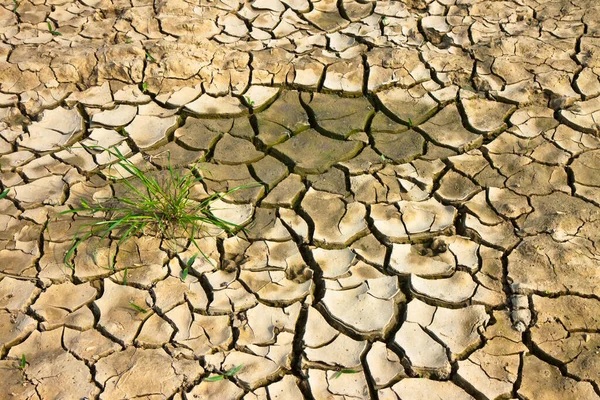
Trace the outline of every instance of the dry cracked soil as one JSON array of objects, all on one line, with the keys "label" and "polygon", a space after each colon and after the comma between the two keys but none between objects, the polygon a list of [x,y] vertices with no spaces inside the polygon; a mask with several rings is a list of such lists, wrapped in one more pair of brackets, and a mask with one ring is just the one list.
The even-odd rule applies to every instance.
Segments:
[{"label": "dry cracked soil", "polygon": [[[9,193],[0,202],[0,399],[40,399],[450,400],[583,400],[600,398],[600,10],[598,0],[383,0],[0,0],[0,141],[1,189]],[[97,146],[114,146],[142,169],[186,168],[198,162],[204,179],[194,187],[195,199],[247,184],[213,205],[216,215],[246,227],[236,235],[217,232],[197,240],[206,256],[194,259],[192,247],[175,252],[159,237],[145,234],[118,245],[116,237],[92,237],[79,246],[68,269],[62,261],[75,233],[90,218],[60,212],[119,194],[114,157]]]}]

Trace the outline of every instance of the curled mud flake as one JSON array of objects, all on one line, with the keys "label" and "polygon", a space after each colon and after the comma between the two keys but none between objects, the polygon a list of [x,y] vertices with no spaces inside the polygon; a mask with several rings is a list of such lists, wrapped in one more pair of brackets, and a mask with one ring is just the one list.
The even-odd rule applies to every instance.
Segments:
[{"label": "curled mud flake", "polygon": [[128,135],[136,144],[141,149],[148,149],[167,142],[169,134],[176,130],[176,118],[175,116],[164,118],[155,116],[137,115],[130,124],[124,128]]},{"label": "curled mud flake", "polygon": [[382,342],[375,342],[366,356],[366,362],[369,367],[370,372],[374,380],[376,389],[380,389],[389,385],[389,384],[397,379],[406,377],[406,373],[398,355],[392,351]]},{"label": "curled mud flake", "polygon": [[427,91],[422,86],[418,85],[411,89],[395,88],[384,91],[378,93],[377,96],[387,111],[396,118],[409,125],[418,125],[425,121],[434,114],[438,107],[438,103],[433,98],[428,95]]},{"label": "curled mud flake", "polygon": [[29,183],[14,187],[13,192],[13,197],[22,203],[25,208],[33,208],[41,206],[43,204],[56,206],[62,204],[65,200],[65,192],[66,184],[61,176],[57,175],[51,175],[33,181]]},{"label": "curled mud flake", "polygon": [[411,290],[414,294],[425,297],[432,300],[448,304],[457,304],[464,303],[473,296],[477,286],[477,284],[471,275],[462,271],[456,271],[453,275],[447,278],[439,279],[422,278],[415,275],[411,275],[410,280]]},{"label": "curled mud flake", "polygon": [[333,341],[339,334],[339,332],[329,325],[325,319],[318,310],[310,306],[307,315],[306,329],[303,338],[303,344],[309,348],[317,349]]},{"label": "curled mud flake", "polygon": [[[399,311],[399,304],[404,302],[405,298],[399,289],[397,279],[393,277],[383,277],[367,280],[356,288],[327,289],[323,298],[323,305],[329,315],[340,324],[354,333],[366,337],[384,337],[393,326]],[[373,313],[372,309],[378,309],[379,313]]]},{"label": "curled mud flake", "polygon": [[469,126],[478,133],[487,134],[494,134],[506,129],[507,125],[503,121],[515,108],[510,105],[478,98],[471,99],[461,99],[461,104],[465,112]]},{"label": "curled mud flake", "polygon": [[[242,271],[240,274],[240,280],[250,287],[253,293],[261,300],[273,305],[289,305],[301,300],[310,294],[313,289],[313,281],[304,278],[304,272],[298,276],[293,276],[283,271],[262,271],[258,272]],[[310,271],[305,274],[311,274]]]},{"label": "curled mud flake", "polygon": [[394,342],[403,349],[404,353],[410,364],[412,370],[419,374],[426,376],[434,376],[442,378],[448,377],[451,372],[451,366],[444,347],[433,339],[419,324],[411,322],[404,322],[402,326],[395,336]]},{"label": "curled mud flake", "polygon": [[308,346],[305,350],[305,358],[307,363],[325,364],[332,367],[339,366],[346,368],[355,368],[360,365],[360,358],[366,347],[367,341],[357,341],[343,334],[337,334],[331,342],[321,347],[313,348]]},{"label": "curled mud flake", "polygon": [[568,108],[560,111],[560,115],[566,124],[580,131],[594,134],[598,132],[598,123],[600,119],[600,98],[593,98],[593,99],[581,102],[577,102]]},{"label": "curled mud flake", "polygon": [[208,311],[210,313],[219,314],[244,311],[245,310],[251,308],[257,304],[257,298],[255,294],[247,291],[243,285],[240,282],[236,280],[225,286],[212,287],[213,291],[213,301],[209,304]]},{"label": "curled mud flake", "polygon": [[[406,243],[404,244],[393,244],[390,262],[390,268],[394,271],[401,274],[415,274],[422,277],[433,276],[449,276],[455,271],[456,261],[451,253],[447,251],[435,254],[431,247],[426,245],[414,245]],[[439,238],[434,240],[442,241]]]},{"label": "curled mud flake", "polygon": [[432,118],[420,126],[434,142],[453,147],[455,149],[461,151],[467,151],[473,148],[478,147],[483,143],[483,135],[472,133],[463,126],[459,112],[455,104],[446,107]]},{"label": "curled mud flake", "polygon": [[241,104],[240,100],[234,97],[212,97],[206,94],[203,94],[196,100],[186,105],[186,108],[191,112],[203,116],[219,116],[223,117],[228,116],[234,117],[243,115],[248,113],[248,109]]},{"label": "curled mud flake", "polygon": [[[259,303],[257,306],[247,311],[246,314],[239,314],[245,318],[241,321],[240,334],[237,343],[243,345],[267,345],[273,343],[276,339],[279,333],[284,332],[291,333],[295,331],[295,327],[301,307],[300,303],[295,303],[288,307],[280,308],[266,306]],[[263,318],[268,315],[271,318]]]},{"label": "curled mud flake", "polygon": [[84,122],[83,118],[76,108],[70,109],[60,107],[52,110],[44,111],[40,119],[29,126],[27,135],[22,136],[19,142],[22,146],[41,152],[53,150],[55,151],[77,139],[84,133]]},{"label": "curled mud flake", "polygon": [[349,244],[359,237],[367,233],[368,229],[364,217],[366,214],[366,208],[363,204],[356,202],[347,204],[341,196],[315,190],[310,188],[301,202],[301,206],[311,219],[315,226],[314,236],[314,240],[324,246],[344,246]]}]

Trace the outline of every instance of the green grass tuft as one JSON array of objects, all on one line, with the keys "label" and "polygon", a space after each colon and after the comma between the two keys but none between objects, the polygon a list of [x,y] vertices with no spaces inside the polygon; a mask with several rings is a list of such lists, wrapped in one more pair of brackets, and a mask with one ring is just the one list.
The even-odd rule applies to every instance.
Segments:
[{"label": "green grass tuft", "polygon": [[[208,230],[215,227],[230,234],[243,228],[219,218],[213,214],[210,207],[213,202],[237,190],[249,187],[245,186],[236,187],[224,193],[216,193],[199,202],[189,199],[192,188],[203,179],[194,175],[197,163],[189,170],[180,171],[173,168],[169,160],[165,178],[160,181],[157,177],[144,172],[123,155],[116,147],[106,148],[99,146],[90,146],[93,150],[107,151],[117,160],[116,165],[132,177],[127,178],[117,169],[122,178],[117,181],[124,185],[127,193],[123,196],[99,200],[93,205],[81,199],[81,207],[64,211],[60,214],[75,213],[79,215],[99,216],[97,221],[87,224],[75,235],[72,245],[65,255],[64,262],[70,268],[75,268],[69,261],[79,245],[92,236],[99,236],[101,240],[108,236],[118,237],[118,245],[140,234],[150,234],[164,238],[177,249],[176,242],[178,238],[185,238],[195,246],[199,253],[206,257],[198,245],[196,238],[207,234]],[[186,271],[193,262],[194,257],[186,267]]]}]

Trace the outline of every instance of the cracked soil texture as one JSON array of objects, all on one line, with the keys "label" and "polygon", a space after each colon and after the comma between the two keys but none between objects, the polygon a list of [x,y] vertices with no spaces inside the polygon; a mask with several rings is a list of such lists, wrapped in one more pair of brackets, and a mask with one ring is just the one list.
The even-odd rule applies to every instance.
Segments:
[{"label": "cracked soil texture", "polygon": [[[0,203],[0,399],[113,399],[378,400],[462,399],[581,400],[600,399],[600,6],[597,0],[78,0],[0,0],[0,189],[9,193]],[[163,239],[146,234],[118,246],[118,239],[91,237],[72,256],[73,270],[62,263],[74,235],[90,218],[60,212],[122,193],[112,155],[97,146],[114,146],[141,169],[187,168],[198,161],[203,180],[193,189],[196,200],[246,184],[213,206],[215,215],[246,227],[236,235],[220,233],[197,239],[207,258],[197,257],[183,278],[194,248],[174,252]]]}]

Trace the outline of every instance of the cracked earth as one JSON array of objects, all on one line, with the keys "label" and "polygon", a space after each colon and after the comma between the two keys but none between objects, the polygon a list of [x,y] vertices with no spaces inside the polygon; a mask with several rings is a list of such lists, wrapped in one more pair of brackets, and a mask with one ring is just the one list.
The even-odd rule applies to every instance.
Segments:
[{"label": "cracked earth", "polygon": [[[78,0],[0,0],[0,157],[2,190],[10,190],[0,204],[0,399],[326,399],[559,400],[600,399],[600,7],[596,0],[413,0],[391,1],[347,0]],[[75,251],[71,270],[62,261],[74,235],[87,218],[59,212],[119,194],[113,157],[94,146],[115,146],[141,168],[160,171],[170,163],[183,169],[199,161],[204,180],[194,188],[198,199],[242,185],[255,184],[212,205],[217,215],[246,228],[235,236],[219,232],[198,240],[207,258],[195,258],[184,280],[181,273],[195,253],[192,247],[175,252],[160,238],[141,235],[119,246],[114,238],[91,237]]]}]

